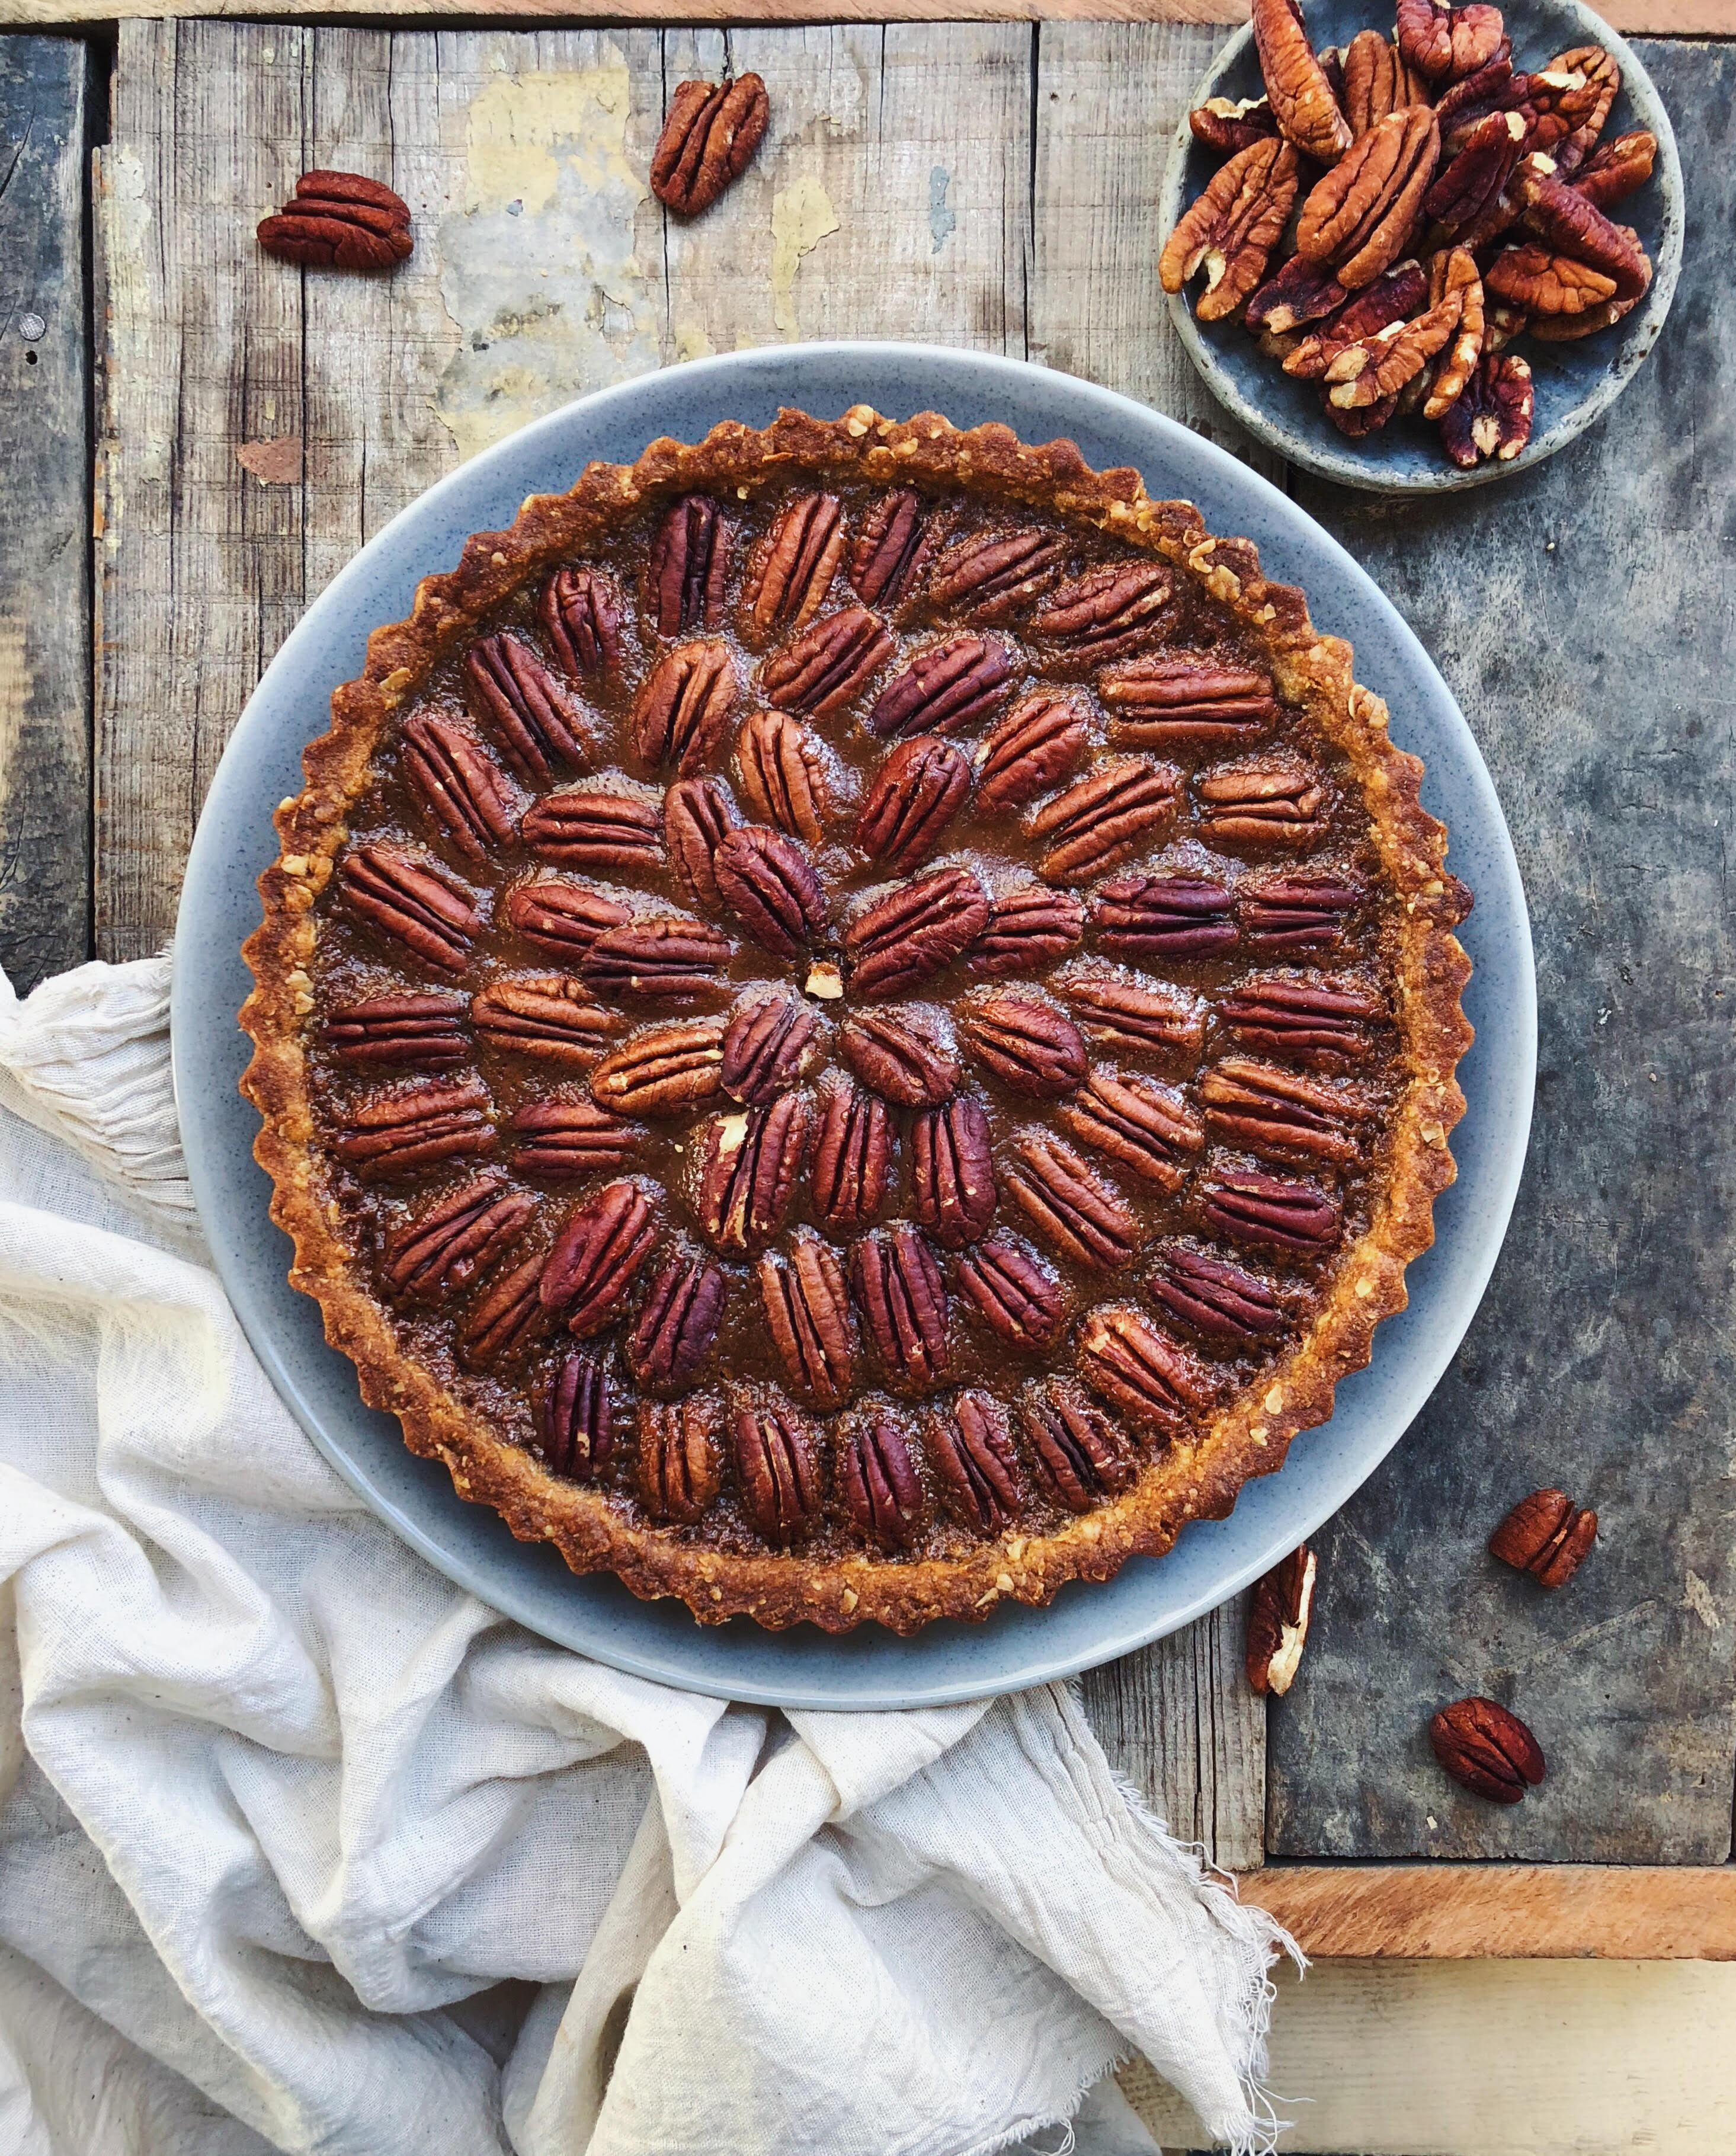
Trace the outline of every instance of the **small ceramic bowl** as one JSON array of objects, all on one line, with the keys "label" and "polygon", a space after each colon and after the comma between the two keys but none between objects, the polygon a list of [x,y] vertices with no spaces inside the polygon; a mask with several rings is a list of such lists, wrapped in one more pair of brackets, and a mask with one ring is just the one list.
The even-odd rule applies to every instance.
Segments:
[{"label": "small ceramic bowl", "polygon": [[[1363,441],[1342,436],[1319,408],[1319,384],[1288,377],[1237,321],[1197,322],[1193,311],[1194,284],[1168,301],[1178,332],[1206,385],[1249,433],[1292,463],[1352,487],[1393,494],[1456,490],[1517,474],[1552,455],[1603,413],[1636,373],[1662,331],[1680,271],[1684,216],[1683,181],[1673,131],[1657,90],[1630,47],[1580,0],[1502,0],[1516,68],[1540,66],[1556,54],[1591,43],[1603,45],[1621,65],[1622,85],[1604,131],[1604,139],[1642,126],[1657,137],[1658,152],[1652,180],[1617,207],[1616,219],[1636,228],[1655,270],[1645,300],[1617,326],[1577,341],[1551,343],[1525,337],[1517,347],[1531,367],[1534,388],[1534,429],[1526,448],[1514,459],[1462,470],[1447,459],[1433,424],[1399,418]],[[1183,114],[1168,163],[1160,205],[1160,233],[1165,237],[1224,161],[1194,141]],[[1361,28],[1391,29],[1390,0],[1308,0],[1304,18],[1315,50],[1345,46]],[[1227,40],[1190,102],[1257,97],[1264,90],[1250,27]]]}]

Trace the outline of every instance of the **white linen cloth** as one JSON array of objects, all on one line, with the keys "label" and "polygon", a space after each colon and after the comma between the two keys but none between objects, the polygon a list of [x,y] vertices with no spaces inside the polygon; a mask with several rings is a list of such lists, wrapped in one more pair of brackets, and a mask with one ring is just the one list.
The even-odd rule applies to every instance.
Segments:
[{"label": "white linen cloth", "polygon": [[269,2147],[329,2156],[545,2156],[588,2149],[596,2156],[965,2156],[1073,2120],[1078,2147],[1122,2155],[1155,2146],[1105,2073],[1137,2046],[1235,2148],[1267,2145],[1273,2123],[1259,2087],[1277,1928],[1171,1840],[1114,1776],[1068,1687],[938,1712],[781,1716],[660,1688],[545,1644],[451,1584],[402,1545],[330,1471],[274,1396],[208,1266],[181,1157],[167,1067],[167,958],[63,975],[20,1004],[0,974],[0,2149],[23,2156],[238,2156]]}]

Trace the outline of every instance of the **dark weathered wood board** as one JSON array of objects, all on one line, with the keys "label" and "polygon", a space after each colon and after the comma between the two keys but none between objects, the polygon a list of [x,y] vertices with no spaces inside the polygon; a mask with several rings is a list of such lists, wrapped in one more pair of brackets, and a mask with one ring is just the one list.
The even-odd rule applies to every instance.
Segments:
[{"label": "dark weathered wood board", "polygon": [[[1736,461],[1736,321],[1728,294],[1736,57],[1728,48],[1649,44],[1641,49],[1677,126],[1690,194],[1684,276],[1660,346],[1609,417],[1570,449],[1518,480],[1426,510],[1382,505],[1305,484],[1297,496],[1354,551],[1409,618],[1454,688],[1489,762],[1513,835],[1531,906],[1540,1002],[1540,1071],[1528,1173],[1492,1289],[1455,1363],[1406,1440],[1320,1538],[1321,1584],[1304,1676],[1270,1718],[1268,1846],[1274,1853],[1721,1862],[1731,1851],[1735,1551],[1729,1529],[1736,1361],[1732,1328],[1736,972],[1730,871],[1736,614],[1729,504]],[[1422,1727],[1433,1706],[1470,1691],[1509,1701],[1534,1724],[1551,1763],[1546,1789],[1509,1811],[1461,1795],[1432,1768]],[[1559,1484],[1600,1512],[1600,1544],[1569,1589],[1549,1596],[1488,1558],[1483,1542],[1509,1503],[1538,1484]]]},{"label": "dark weathered wood board", "polygon": [[20,36],[0,41],[0,963],[19,992],[90,953],[90,679],[89,385],[84,219],[88,69],[86,47],[78,40]]}]

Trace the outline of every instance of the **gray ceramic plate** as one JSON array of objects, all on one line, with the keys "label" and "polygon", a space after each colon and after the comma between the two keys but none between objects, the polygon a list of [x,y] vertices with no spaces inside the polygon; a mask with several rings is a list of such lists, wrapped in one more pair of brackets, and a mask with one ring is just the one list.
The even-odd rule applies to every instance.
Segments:
[{"label": "gray ceramic plate", "polygon": [[[1352,487],[1393,493],[1457,490],[1520,472],[1551,455],[1592,424],[1619,395],[1657,341],[1671,303],[1681,265],[1685,209],[1681,166],[1669,118],[1648,75],[1628,45],[1580,0],[1502,0],[1516,66],[1539,66],[1557,54],[1590,44],[1603,44],[1621,67],[1622,85],[1605,131],[1605,139],[1642,126],[1656,135],[1660,148],[1652,181],[1619,207],[1617,219],[1636,228],[1655,268],[1646,299],[1615,328],[1575,342],[1549,344],[1527,337],[1518,347],[1534,372],[1534,407],[1531,439],[1516,459],[1462,471],[1447,459],[1432,424],[1399,418],[1361,443],[1341,436],[1319,408],[1318,385],[1288,377],[1238,323],[1196,321],[1192,286],[1168,303],[1178,332],[1208,388],[1250,433],[1296,465]],[[1193,141],[1184,114],[1168,161],[1160,206],[1159,232],[1165,236],[1223,161]],[[1392,26],[1389,0],[1310,0],[1303,13],[1315,49],[1345,46],[1362,28]],[[1258,96],[1263,87],[1249,27],[1229,38],[1190,103]]]},{"label": "gray ceramic plate", "polygon": [[[832,1708],[904,1707],[972,1698],[1078,1672],[1180,1628],[1258,1575],[1344,1502],[1394,1444],[1427,1397],[1467,1327],[1493,1267],[1519,1179],[1532,1101],[1536,1033],[1533,963],[1523,896],[1498,803],[1470,731],[1420,644],[1370,580],[1311,520],[1232,458],[1152,411],[1067,376],[1003,360],[914,345],[866,343],[775,347],[683,366],[597,393],[520,432],[430,490],[364,548],[310,608],[265,674],[221,760],[192,847],[177,926],[172,1021],[177,1089],[190,1172],[220,1274],[255,1350],[309,1435],[382,1517],[438,1568],[542,1635],[619,1667],[720,1697]],[[678,1603],[639,1603],[609,1577],[574,1578],[551,1548],[519,1544],[494,1513],[458,1501],[444,1468],[410,1455],[394,1420],[361,1406],[351,1364],[325,1345],[317,1308],[287,1286],[288,1243],[267,1220],[268,1183],[250,1157],[258,1119],[236,1091],[248,1047],[234,1018],[250,983],[237,948],[260,917],[253,880],[274,854],[271,809],[300,783],[300,748],[327,727],[331,688],[361,670],[368,629],[405,615],[419,577],[455,562],[466,534],[508,524],[528,493],[565,488],[590,458],[625,461],[662,433],[692,441],[726,417],[764,425],[784,403],[832,416],[859,400],[898,415],[934,408],[965,426],[999,418],[1033,444],[1070,435],[1094,466],[1136,465],[1154,492],[1192,497],[1213,531],[1255,538],[1270,573],[1306,588],[1317,623],[1354,640],[1359,678],[1390,701],[1394,738],[1427,760],[1425,799],[1452,827],[1452,864],[1477,898],[1463,936],[1477,967],[1466,998],[1477,1042],[1460,1070],[1471,1107],[1454,1142],[1460,1179],[1436,1205],[1437,1245],[1410,1270],[1411,1307],[1380,1327],[1373,1368],[1341,1384],[1332,1424],[1300,1437],[1283,1473],[1247,1486],[1230,1520],[1195,1525],[1164,1560],[1133,1562],[1109,1585],[1066,1588],[1047,1611],[1005,1607],[981,1627],[939,1623],[903,1641],[871,1627],[836,1640],[808,1628],[773,1635],[745,1620],[702,1629]]]}]

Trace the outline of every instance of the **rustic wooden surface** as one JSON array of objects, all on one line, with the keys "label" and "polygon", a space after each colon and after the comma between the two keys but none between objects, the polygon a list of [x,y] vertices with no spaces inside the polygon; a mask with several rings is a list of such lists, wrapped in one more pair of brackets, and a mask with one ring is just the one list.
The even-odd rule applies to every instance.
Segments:
[{"label": "rustic wooden surface", "polygon": [[[728,54],[771,86],[773,134],[739,188],[692,228],[666,222],[643,182],[667,83],[722,65],[725,36],[701,29],[396,32],[223,22],[122,22],[94,204],[99,376],[95,948],[125,957],[164,939],[197,808],[235,715],[305,602],[387,517],[462,456],[583,390],[684,357],[808,334],[929,336],[1086,373],[1178,414],[1268,470],[1196,382],[1158,303],[1150,214],[1166,139],[1221,33],[1169,23],[738,28]],[[1713,975],[1728,949],[1708,848],[1730,748],[1712,706],[1730,612],[1718,587],[1728,382],[1705,363],[1713,287],[1703,238],[1663,346],[1608,422],[1540,474],[1441,506],[1392,511],[1323,489],[1303,493],[1409,609],[1460,692],[1510,808],[1533,896],[1548,1009],[1539,1158],[1492,1301],[1428,1417],[1329,1539],[1317,1640],[1296,1691],[1274,1707],[1269,1835],[1265,1707],[1242,1685],[1238,1608],[1087,1681],[1106,1747],[1179,1830],[1245,1871],[1271,1845],[1293,1856],[1523,1855],[1704,1861],[1728,1854],[1733,1762],[1726,1557],[1718,1546],[1728,1232],[1717,1215],[1718,1072],[1728,1033]],[[258,255],[250,228],[315,163],[389,176],[416,215],[417,254],[390,281],[303,275]],[[1517,1817],[1457,1799],[1420,1744],[1423,1709],[1464,1689],[1502,1691],[1536,1718],[1557,1773]],[[1606,1540],[1567,1594],[1548,1599],[1485,1566],[1477,1547],[1512,1495],[1581,1470]],[[1717,162],[1723,56],[1698,47],[1647,49],[1681,123],[1691,175]],[[1635,1177],[1671,1154],[1649,1197]]]},{"label": "rustic wooden surface", "polygon": [[79,42],[34,37],[0,40],[0,952],[19,991],[88,955],[90,877],[90,642],[87,409],[89,383],[84,239],[87,51]]}]

